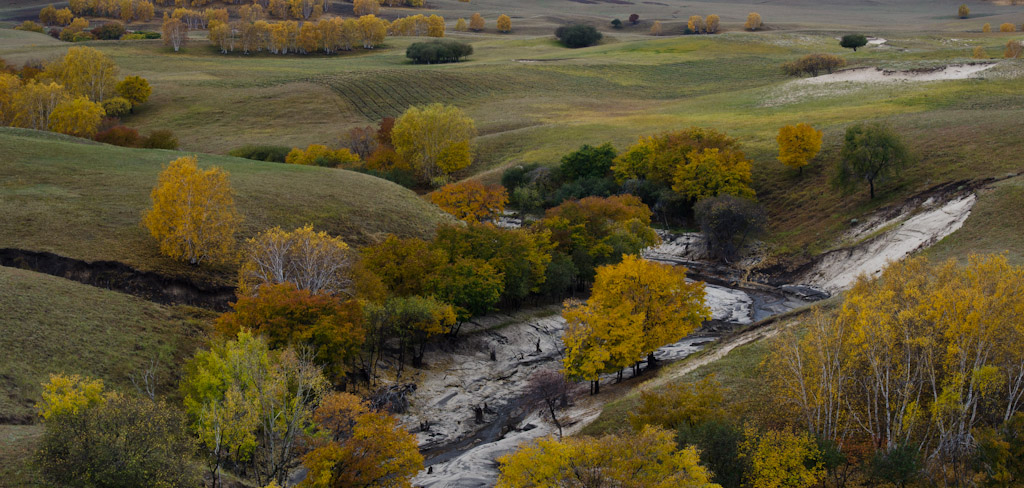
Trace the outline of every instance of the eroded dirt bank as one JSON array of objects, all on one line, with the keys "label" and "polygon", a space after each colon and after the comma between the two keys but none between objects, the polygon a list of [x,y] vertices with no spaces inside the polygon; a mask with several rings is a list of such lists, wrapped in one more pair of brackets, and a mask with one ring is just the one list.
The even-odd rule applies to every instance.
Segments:
[{"label": "eroded dirt bank", "polygon": [[188,305],[222,311],[229,309],[229,302],[235,300],[235,288],[202,284],[183,279],[168,277],[157,273],[141,271],[119,262],[109,261],[101,261],[89,262],[61,256],[54,253],[5,248],[0,250],[0,266],[14,267],[73,280],[85,284],[129,294],[158,303],[169,305]]}]

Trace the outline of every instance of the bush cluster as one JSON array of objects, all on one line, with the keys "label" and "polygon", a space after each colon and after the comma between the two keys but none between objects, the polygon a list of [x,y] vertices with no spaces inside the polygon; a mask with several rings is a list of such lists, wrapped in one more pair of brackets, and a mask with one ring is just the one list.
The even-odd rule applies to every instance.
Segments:
[{"label": "bush cluster", "polygon": [[473,49],[471,45],[467,43],[459,41],[447,39],[439,39],[425,42],[418,42],[414,43],[407,48],[406,56],[419,64],[433,64],[458,62],[469,55],[473,54]]},{"label": "bush cluster", "polygon": [[555,36],[566,46],[572,48],[579,48],[591,46],[597,43],[602,39],[603,35],[592,26],[576,24],[572,25],[558,27],[555,32]]}]

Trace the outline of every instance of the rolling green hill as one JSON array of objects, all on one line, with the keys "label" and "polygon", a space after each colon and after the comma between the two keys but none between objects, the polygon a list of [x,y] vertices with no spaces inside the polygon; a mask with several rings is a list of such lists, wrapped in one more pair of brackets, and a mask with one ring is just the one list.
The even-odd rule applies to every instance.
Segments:
[{"label": "rolling green hill", "polygon": [[[150,202],[150,193],[163,166],[186,152],[121,148],[47,133],[0,127],[0,174],[5,175],[0,187],[0,247],[49,252],[86,261],[115,260],[141,270],[226,284],[234,283],[234,267],[195,268],[163,258],[139,221]],[[237,206],[244,219],[241,239],[273,226],[292,228],[310,223],[355,245],[370,243],[389,233],[416,236],[430,235],[438,224],[446,219],[437,208],[405,188],[381,179],[350,171],[261,162],[230,157],[199,154],[200,166],[218,165],[229,172]]]}]

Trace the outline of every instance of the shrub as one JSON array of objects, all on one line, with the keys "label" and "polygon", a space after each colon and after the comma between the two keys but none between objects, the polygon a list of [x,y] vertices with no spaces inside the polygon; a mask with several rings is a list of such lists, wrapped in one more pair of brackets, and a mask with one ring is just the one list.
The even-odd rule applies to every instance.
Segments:
[{"label": "shrub", "polygon": [[16,30],[29,31],[31,32],[44,33],[44,27],[30,20],[27,20],[18,26],[14,28]]},{"label": "shrub", "polygon": [[982,31],[985,33],[990,33],[991,31],[991,24],[989,23],[985,23],[982,28]]},{"label": "shrub", "polygon": [[194,441],[186,430],[186,420],[183,414],[162,402],[117,395],[97,405],[76,412],[57,415],[47,420],[36,459],[42,472],[49,481],[59,485],[90,486],[149,486],[180,487],[197,486],[201,479],[192,456],[195,449]]},{"label": "shrub", "polygon": [[809,54],[794,62],[787,63],[783,64],[782,69],[787,75],[794,76],[798,76],[802,74],[808,74],[812,76],[818,76],[822,70],[831,73],[835,70],[843,67],[847,64],[845,60],[839,56],[828,54]]},{"label": "shrub", "polygon": [[101,132],[97,133],[94,139],[99,142],[124,147],[139,147],[142,143],[143,139],[139,134],[137,130],[124,126],[116,126]]},{"label": "shrub", "polygon": [[1015,25],[1011,23],[1004,23],[1000,25],[1000,32],[1015,32]]},{"label": "shrub", "polygon": [[621,29],[622,27],[622,22],[621,20],[616,18],[617,19],[612,20],[611,23],[612,27],[616,29]]},{"label": "shrub", "polygon": [[574,25],[562,26],[556,29],[555,36],[566,46],[570,48],[579,48],[591,46],[597,43],[602,39],[603,35],[592,26],[576,24]]},{"label": "shrub", "polygon": [[108,22],[91,30],[92,35],[97,39],[102,40],[116,40],[121,38],[125,33],[125,27],[119,22]]},{"label": "shrub", "polygon": [[638,23],[640,17],[638,14],[634,13],[630,15],[628,19],[630,23],[634,25]]},{"label": "shrub", "polygon": [[106,116],[111,117],[122,117],[130,113],[132,107],[130,102],[126,99],[122,97],[115,97],[105,100],[102,104]]},{"label": "shrub", "polygon": [[142,147],[154,149],[167,149],[172,150],[177,149],[179,143],[177,137],[169,130],[154,130],[150,135],[143,140]]},{"label": "shrub", "polygon": [[958,17],[962,19],[968,17],[970,12],[970,11],[969,7],[965,4],[961,4],[958,9]]},{"label": "shrub", "polygon": [[231,156],[260,161],[271,162],[285,163],[287,155],[292,149],[286,146],[262,145],[247,145],[231,150],[228,154]]},{"label": "shrub", "polygon": [[1024,44],[1018,41],[1009,41],[1006,46],[1004,53],[1004,58],[1008,58],[1013,59],[1022,57],[1022,51],[1024,51]]},{"label": "shrub", "polygon": [[448,39],[439,39],[425,42],[418,42],[414,43],[407,48],[406,56],[419,64],[433,64],[457,62],[474,53],[471,45],[464,42]]},{"label": "shrub", "polygon": [[842,37],[840,44],[841,47],[853,49],[856,53],[857,48],[867,45],[868,40],[865,35],[859,34],[850,34]]}]

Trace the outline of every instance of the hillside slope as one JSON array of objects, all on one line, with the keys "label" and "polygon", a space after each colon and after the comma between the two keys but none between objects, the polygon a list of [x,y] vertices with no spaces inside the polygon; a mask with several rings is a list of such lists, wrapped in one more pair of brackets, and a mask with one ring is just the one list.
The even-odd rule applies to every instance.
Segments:
[{"label": "hillside slope", "polygon": [[[160,256],[154,242],[138,222],[151,203],[149,195],[163,166],[186,152],[121,148],[63,136],[18,129],[0,128],[0,173],[5,176],[0,188],[0,248],[46,251],[85,261],[107,260],[121,262],[138,269],[226,284],[233,281],[234,266],[218,269],[192,268]],[[273,226],[291,228],[311,223],[317,228],[342,237],[354,246],[372,242],[389,233],[411,236],[428,236],[445,218],[438,209],[409,190],[379,178],[349,171],[251,161],[238,158],[199,154],[200,167],[216,165],[229,172],[237,206],[244,219],[241,239]]]}]

